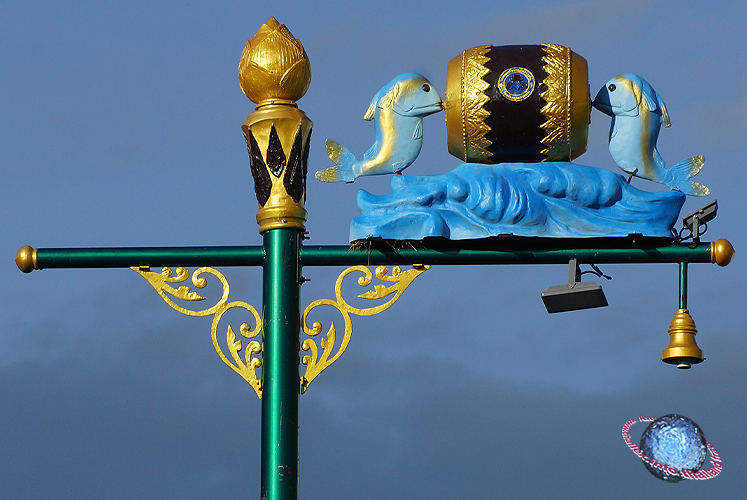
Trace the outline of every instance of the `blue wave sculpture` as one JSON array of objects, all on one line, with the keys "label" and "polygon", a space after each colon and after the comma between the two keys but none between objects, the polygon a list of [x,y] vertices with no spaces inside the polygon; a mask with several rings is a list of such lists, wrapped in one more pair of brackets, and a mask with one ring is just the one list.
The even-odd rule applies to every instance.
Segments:
[{"label": "blue wave sculpture", "polygon": [[362,190],[358,192],[357,201],[361,216],[351,220],[350,241],[376,237],[399,240],[417,240],[427,237],[444,237],[452,240],[475,239],[504,235],[573,238],[624,236],[635,233],[650,237],[673,238],[673,229],[686,196],[678,191],[645,192],[629,185],[623,176],[603,169],[566,162],[545,163],[463,164],[449,173],[425,176],[396,176],[392,178],[392,194],[377,196]]}]

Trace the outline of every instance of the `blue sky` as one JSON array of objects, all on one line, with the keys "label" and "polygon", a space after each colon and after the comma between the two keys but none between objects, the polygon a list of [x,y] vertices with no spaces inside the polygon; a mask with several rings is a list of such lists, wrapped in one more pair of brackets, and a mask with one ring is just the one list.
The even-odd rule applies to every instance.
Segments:
[{"label": "blue sky", "polygon": [[[239,88],[236,70],[245,41],[272,15],[301,39],[312,63],[312,84],[299,105],[314,122],[309,170],[329,167],[323,141],[331,137],[360,156],[373,142],[373,126],[361,119],[373,95],[397,74],[413,71],[426,75],[443,95],[448,61],[470,46],[554,43],[568,46],[588,60],[592,95],[613,75],[630,71],[646,78],[666,102],[673,126],[660,132],[659,150],[668,164],[702,153],[707,163],[696,179],[711,188],[711,197],[687,200],[683,214],[718,198],[719,212],[705,239],[728,238],[738,251],[731,266],[691,265],[689,303],[707,361],[688,371],[677,370],[659,360],[677,301],[677,265],[602,266],[615,279],[603,283],[609,308],[556,315],[546,314],[539,293],[567,279],[565,266],[435,267],[417,280],[392,309],[375,317],[355,319],[352,343],[340,360],[316,379],[301,400],[300,498],[680,498],[688,496],[741,499],[747,486],[746,381],[745,295],[744,140],[747,8],[743,2],[604,1],[412,3],[284,2],[43,2],[7,0],[0,5],[0,183],[2,303],[0,321],[0,490],[5,498],[217,498],[259,495],[259,401],[244,381],[221,363],[209,341],[209,320],[184,317],[167,307],[144,280],[129,270],[46,270],[23,276],[12,261],[19,247],[259,245],[254,192],[241,125],[253,108]],[[681,413],[695,420],[724,459],[724,470],[717,479],[671,485],[652,478],[623,442],[619,430],[629,418]],[[309,178],[307,207],[312,244],[345,244],[358,188],[381,194],[389,192],[389,178],[364,178],[351,185],[326,185]],[[405,174],[424,175],[450,171],[460,163],[448,154],[442,113],[425,118],[423,152]],[[617,171],[605,146],[610,118],[593,112],[588,152],[575,161]],[[261,306],[261,275],[258,269],[225,268],[235,298]],[[334,280],[342,269],[306,269],[301,304],[333,295]],[[633,180],[641,189],[659,189],[649,182]]]}]

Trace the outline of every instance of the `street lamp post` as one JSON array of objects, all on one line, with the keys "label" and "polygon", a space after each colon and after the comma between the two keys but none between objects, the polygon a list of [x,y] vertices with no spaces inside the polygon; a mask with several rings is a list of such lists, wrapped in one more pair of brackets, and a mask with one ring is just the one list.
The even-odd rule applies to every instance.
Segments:
[{"label": "street lamp post", "polygon": [[[352,336],[352,316],[369,316],[383,311],[395,303],[412,281],[433,265],[567,264],[573,258],[579,263],[677,263],[680,267],[680,312],[687,308],[686,284],[688,263],[716,263],[725,267],[735,252],[727,240],[686,244],[631,238],[598,239],[592,248],[586,241],[551,238],[496,238],[479,242],[434,241],[397,248],[372,242],[368,247],[334,246],[303,246],[307,164],[312,123],[295,103],[307,90],[311,75],[305,50],[283,25],[271,18],[247,44],[238,69],[243,90],[258,106],[243,125],[259,207],[257,215],[263,246],[216,247],[36,249],[24,245],[16,255],[16,263],[23,272],[47,268],[130,268],[143,276],[172,308],[190,316],[213,316],[211,335],[216,352],[223,361],[247,381],[262,401],[261,444],[261,499],[274,500],[298,499],[299,421],[299,400],[311,382],[344,352]],[[229,302],[229,284],[221,272],[209,266],[261,266],[263,270],[263,304],[260,311],[241,301]],[[308,266],[351,266],[340,274],[335,285],[335,299],[318,299],[302,311],[300,304],[301,269]],[[223,293],[216,305],[198,310],[190,307],[205,298],[184,284],[190,276],[186,267],[200,267],[191,274],[195,290],[208,286],[203,274],[212,274],[222,283]],[[351,273],[360,273],[358,285],[374,288],[359,296],[377,303],[370,308],[352,307],[342,295],[342,283]],[[342,335],[332,323],[324,336],[321,323],[307,324],[308,313],[319,305],[330,305],[343,315]],[[234,308],[244,309],[253,317],[254,327],[245,322],[236,330],[228,326],[225,341],[218,341],[218,325],[225,311]],[[159,273],[149,268],[177,264],[176,272],[167,266]],[[307,365],[303,376],[300,372],[300,364]],[[401,270],[403,265],[411,265],[413,269]],[[309,338],[300,341],[301,331]],[[366,266],[380,266],[373,272]],[[669,349],[683,350],[671,344]],[[301,350],[309,352],[301,358]]]}]

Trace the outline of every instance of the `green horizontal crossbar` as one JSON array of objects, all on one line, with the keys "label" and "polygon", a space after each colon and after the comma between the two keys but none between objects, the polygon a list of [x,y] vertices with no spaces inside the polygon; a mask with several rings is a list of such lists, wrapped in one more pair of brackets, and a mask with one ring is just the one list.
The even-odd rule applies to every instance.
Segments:
[{"label": "green horizontal crossbar", "polygon": [[[301,266],[400,265],[415,264],[448,265],[562,264],[574,258],[580,263],[711,263],[711,243],[705,242],[687,245],[672,244],[661,246],[633,246],[613,247],[606,244],[591,248],[576,240],[552,240],[539,238],[502,245],[498,250],[464,242],[448,242],[428,245],[420,244],[397,249],[387,246],[375,248],[355,248],[348,246],[301,246],[300,251]],[[265,252],[261,246],[221,246],[217,247],[110,248],[83,248],[77,249],[41,248],[37,250],[35,268],[123,268],[135,266],[182,266],[186,267],[207,266],[262,266]]]},{"label": "green horizontal crossbar", "polygon": [[423,248],[383,249],[357,250],[348,247],[330,246],[302,247],[301,252],[301,266],[366,265],[391,265],[414,264],[443,265],[496,265],[519,264],[567,264],[570,259],[575,259],[580,263],[676,263],[680,262],[711,263],[711,243],[701,243],[693,246],[672,245],[661,247],[633,248],[528,248],[504,250],[474,249],[445,249]]},{"label": "green horizontal crossbar", "polygon": [[37,250],[36,269],[63,268],[126,268],[136,266],[151,266],[155,267],[172,266],[194,267],[201,266],[261,266],[264,259],[264,249],[260,246],[213,246],[209,247],[193,247],[91,248],[70,249],[54,248],[45,249],[41,248]]}]

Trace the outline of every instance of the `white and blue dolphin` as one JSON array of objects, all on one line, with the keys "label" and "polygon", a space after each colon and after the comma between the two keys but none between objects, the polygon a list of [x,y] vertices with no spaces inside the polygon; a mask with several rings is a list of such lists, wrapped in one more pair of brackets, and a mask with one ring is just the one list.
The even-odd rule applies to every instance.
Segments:
[{"label": "white and blue dolphin", "polygon": [[704,156],[697,156],[681,161],[668,170],[656,147],[660,126],[670,127],[671,123],[664,103],[648,82],[638,75],[627,73],[619,75],[608,81],[596,96],[592,104],[595,108],[612,117],[612,121],[609,136],[609,151],[617,166],[630,175],[660,183],[692,196],[705,196],[709,194],[709,188],[691,180],[704,165]]},{"label": "white and blue dolphin", "polygon": [[416,73],[406,73],[396,77],[376,94],[364,116],[365,121],[374,120],[375,128],[375,142],[360,160],[344,146],[332,140],[327,140],[326,145],[329,158],[334,162],[335,166],[316,172],[315,177],[322,182],[352,182],[358,177],[363,176],[399,173],[413,163],[419,154],[422,146],[422,117],[443,110],[443,102],[438,92],[426,78]]}]

